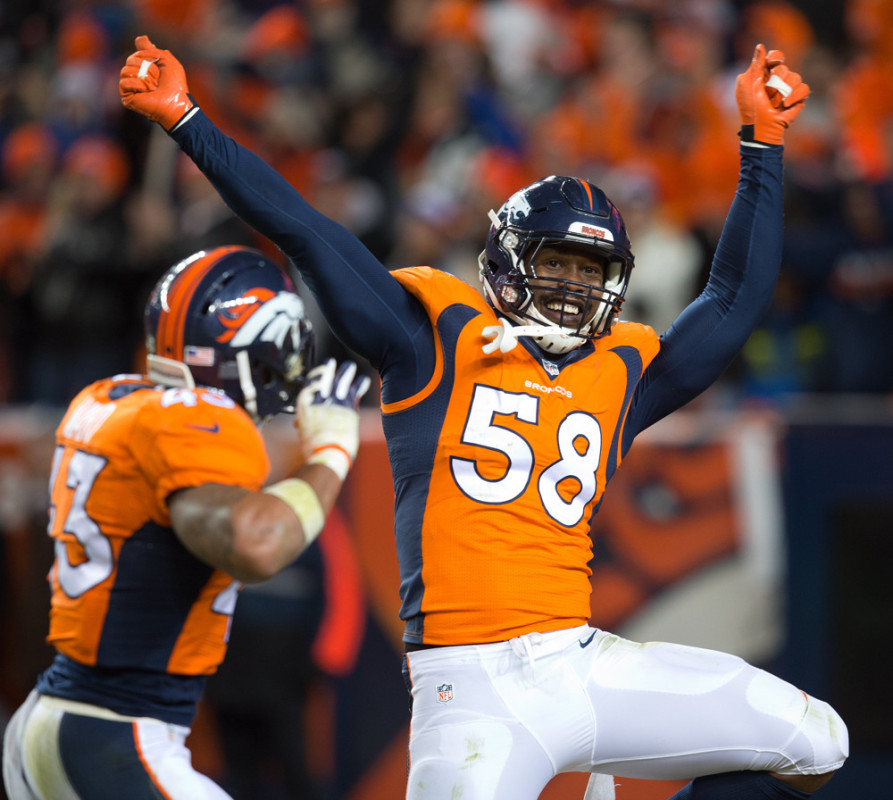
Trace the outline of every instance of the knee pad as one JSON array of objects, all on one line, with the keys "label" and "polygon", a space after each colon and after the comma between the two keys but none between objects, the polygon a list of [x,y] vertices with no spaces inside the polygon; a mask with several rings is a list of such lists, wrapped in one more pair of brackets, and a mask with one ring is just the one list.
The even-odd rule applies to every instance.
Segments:
[{"label": "knee pad", "polygon": [[815,767],[804,771],[809,774],[822,774],[835,771],[841,767],[849,754],[848,728],[840,716],[827,702],[808,696],[806,712],[801,723],[801,731],[811,743],[815,756]]}]

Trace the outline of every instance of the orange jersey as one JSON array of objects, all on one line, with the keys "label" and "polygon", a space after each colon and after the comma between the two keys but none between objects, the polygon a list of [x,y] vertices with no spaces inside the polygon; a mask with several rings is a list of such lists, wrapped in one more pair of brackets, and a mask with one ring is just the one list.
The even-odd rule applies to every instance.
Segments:
[{"label": "orange jersey", "polygon": [[[198,676],[212,673],[224,657],[231,616],[240,584],[187,552],[172,529],[166,499],[174,491],[207,483],[237,485],[253,491],[261,487],[270,468],[262,437],[248,415],[227,396],[208,390],[162,389],[141,376],[120,376],[90,385],[75,398],[58,427],[50,486],[49,534],[55,539],[55,560],[49,575],[52,593],[48,640],[64,658],[56,661],[66,669],[64,696],[108,705],[90,691],[83,697],[67,684],[89,679],[90,668],[178,676]],[[38,687],[54,693],[52,675]]]},{"label": "orange jersey", "polygon": [[519,345],[507,353],[483,354],[482,347],[490,341],[481,331],[498,323],[497,315],[477,291],[446,273],[423,267],[395,271],[393,276],[422,302],[435,328],[438,348],[436,372],[423,390],[404,401],[383,405],[383,423],[390,450],[397,497],[395,524],[401,564],[401,616],[406,622],[405,640],[440,645],[501,641],[530,632],[554,630],[584,624],[590,617],[590,521],[622,456],[619,441],[635,385],[659,349],[658,337],[649,326],[617,322],[609,335],[594,341],[594,348],[559,368]]}]

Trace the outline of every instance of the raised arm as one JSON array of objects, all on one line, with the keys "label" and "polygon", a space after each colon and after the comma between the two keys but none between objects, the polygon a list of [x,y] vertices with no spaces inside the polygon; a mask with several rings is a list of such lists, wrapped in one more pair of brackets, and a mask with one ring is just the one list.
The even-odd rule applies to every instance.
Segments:
[{"label": "raised arm", "polygon": [[203,561],[245,583],[261,581],[271,577],[292,562],[319,534],[353,462],[359,445],[359,416],[356,407],[370,384],[367,376],[356,377],[356,365],[348,361],[337,370],[333,359],[310,372],[308,383],[299,396],[295,422],[304,459],[293,476],[255,492],[233,485],[207,484],[174,492],[167,500],[173,529],[186,548]]},{"label": "raised arm", "polygon": [[762,44],[757,46],[749,69],[738,77],[735,94],[741,116],[741,169],[737,190],[715,252],[708,281],[702,293],[686,308],[661,339],[661,349],[638,385],[624,432],[624,451],[629,447],[635,435],[700,394],[717,379],[735,357],[770,306],[780,266],[783,234],[782,158],[784,129],[799,115],[810,88],[784,65],[784,55],[777,50],[767,54]]},{"label": "raised arm", "polygon": [[[416,301],[352,233],[312,208],[288,182],[260,158],[221,132],[201,111],[189,93],[184,68],[169,51],[156,48],[146,36],[136,37],[136,52],[130,55],[121,71],[119,87],[124,106],[161,125],[198,166],[234,213],[278,246],[297,267],[335,335],[350,349],[368,359],[382,374],[386,392],[393,400],[411,395],[427,381],[433,371],[435,355],[433,334],[426,315]],[[399,363],[398,371],[388,368]]]}]

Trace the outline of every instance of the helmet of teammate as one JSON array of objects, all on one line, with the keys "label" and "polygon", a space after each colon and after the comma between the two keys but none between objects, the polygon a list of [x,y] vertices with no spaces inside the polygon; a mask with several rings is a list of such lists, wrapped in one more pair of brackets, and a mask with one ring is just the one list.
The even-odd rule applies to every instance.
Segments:
[{"label": "helmet of teammate", "polygon": [[[551,176],[520,190],[510,197],[498,212],[490,212],[491,224],[484,250],[479,257],[480,277],[489,302],[521,327],[517,335],[530,336],[542,350],[553,354],[566,353],[588,340],[607,334],[618,315],[626,292],[634,260],[625,226],[619,211],[600,189],[587,181],[571,177]],[[600,289],[585,283],[538,276],[533,266],[537,254],[545,246],[588,248],[605,266],[604,286]],[[537,295],[553,297],[562,292],[564,301],[584,310],[578,321],[559,324],[548,319],[537,309]]]},{"label": "helmet of teammate", "polygon": [[162,385],[191,388],[201,386],[221,390],[245,409],[258,424],[280,412],[293,410],[298,393],[312,364],[314,341],[310,322],[306,319],[304,305],[288,275],[261,252],[241,246],[225,246],[191,255],[168,270],[152,290],[145,311],[148,376]]}]

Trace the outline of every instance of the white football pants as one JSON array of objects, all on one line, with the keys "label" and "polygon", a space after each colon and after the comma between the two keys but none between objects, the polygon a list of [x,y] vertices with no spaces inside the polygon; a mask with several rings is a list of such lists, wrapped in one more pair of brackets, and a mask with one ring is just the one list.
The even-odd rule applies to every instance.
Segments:
[{"label": "white football pants", "polygon": [[839,769],[849,752],[846,726],[829,704],[806,695],[793,685],[726,653],[666,643],[635,643],[587,626],[542,634],[533,633],[503,643],[431,648],[406,654],[412,698],[407,800],[435,800],[460,797],[464,800],[535,800],[554,775],[564,772],[589,772],[633,778],[674,780],[738,770],[772,771],[784,774],[821,774]]},{"label": "white football pants", "polygon": [[4,734],[3,778],[9,800],[156,800],[161,796],[175,800],[232,800],[229,796],[209,778],[192,769],[190,752],[184,744],[190,729],[152,719],[123,717],[100,707],[44,696],[32,691],[25,703],[13,715]]}]

